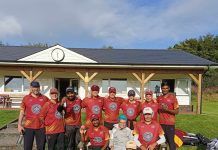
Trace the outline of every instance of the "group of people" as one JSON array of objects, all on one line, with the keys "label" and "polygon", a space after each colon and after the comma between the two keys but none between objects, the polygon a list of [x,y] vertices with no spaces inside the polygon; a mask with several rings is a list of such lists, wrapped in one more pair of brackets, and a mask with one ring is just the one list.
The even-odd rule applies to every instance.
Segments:
[{"label": "group of people", "polygon": [[[153,100],[153,93],[150,89],[145,92],[145,99],[138,99],[134,96],[136,95],[134,90],[128,90],[128,99],[124,99],[116,96],[116,87],[110,87],[108,91],[109,95],[105,97],[100,97],[99,92],[100,88],[96,85],[92,85],[90,95],[82,100],[79,97],[72,87],[68,87],[66,90],[66,96],[59,100],[58,99],[58,90],[55,88],[50,89],[50,99],[40,93],[40,86],[39,82],[33,81],[30,85],[30,93],[24,97],[22,101],[18,123],[18,131],[24,134],[24,150],[31,150],[33,145],[34,137],[35,137],[38,150],[45,150],[45,141],[47,141],[48,149],[54,150],[56,146],[57,150],[64,150],[66,144],[68,150],[85,149],[96,149],[102,150],[106,149],[117,150],[133,149],[150,150],[157,149],[160,144],[167,142],[169,145],[170,150],[175,150],[176,146],[174,142],[175,126],[175,116],[179,111],[179,106],[176,97],[169,92],[169,85],[165,82],[161,83],[162,95]],[[85,109],[86,115],[86,121],[84,125],[82,125],[82,119],[81,115],[82,109]],[[122,116],[120,112],[122,109]]]}]

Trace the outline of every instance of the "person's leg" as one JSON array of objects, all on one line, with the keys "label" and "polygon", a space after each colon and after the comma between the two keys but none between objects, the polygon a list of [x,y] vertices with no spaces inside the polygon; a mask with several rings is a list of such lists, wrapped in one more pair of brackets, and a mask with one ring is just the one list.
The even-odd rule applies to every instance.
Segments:
[{"label": "person's leg", "polygon": [[65,130],[66,128],[65,133],[66,131],[67,143],[67,150],[73,150],[74,144],[74,127],[69,125],[66,125]]},{"label": "person's leg", "polygon": [[64,133],[59,133],[57,139],[57,149],[60,150],[64,150],[64,144],[65,146],[64,139],[64,135],[65,137]]},{"label": "person's leg", "polygon": [[45,140],[46,142],[45,129],[43,128],[39,128],[41,129],[35,129],[35,133],[36,139],[37,150],[44,150],[45,148]]},{"label": "person's leg", "polygon": [[46,137],[47,138],[48,150],[55,150],[55,146],[57,142],[57,140],[58,134],[47,134]]},{"label": "person's leg", "polygon": [[162,125],[162,130],[163,128],[165,135],[164,133],[167,143],[169,144],[170,150],[176,150],[176,146],[174,140],[175,130],[175,126],[173,125],[163,125],[162,123],[161,127]]},{"label": "person's leg", "polygon": [[33,146],[34,136],[34,129],[26,128],[25,127],[24,140],[24,150],[31,150]]},{"label": "person's leg", "polygon": [[80,130],[80,126],[76,126],[75,131],[75,150],[77,149],[77,145],[78,145],[81,139]]}]

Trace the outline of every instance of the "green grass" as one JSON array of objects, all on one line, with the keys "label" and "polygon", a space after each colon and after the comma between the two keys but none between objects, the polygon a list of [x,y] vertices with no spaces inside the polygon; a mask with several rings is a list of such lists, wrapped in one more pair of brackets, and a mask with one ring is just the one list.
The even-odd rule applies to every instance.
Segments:
[{"label": "green grass", "polygon": [[0,128],[7,124],[8,123],[18,118],[19,112],[18,110],[0,110]]}]

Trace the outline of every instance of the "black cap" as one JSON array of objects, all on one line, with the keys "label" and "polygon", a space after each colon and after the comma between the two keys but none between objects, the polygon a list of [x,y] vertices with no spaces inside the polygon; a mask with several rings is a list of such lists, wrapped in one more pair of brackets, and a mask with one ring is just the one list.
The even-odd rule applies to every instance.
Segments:
[{"label": "black cap", "polygon": [[30,84],[30,86],[35,87],[40,87],[40,86],[39,82],[35,81],[32,81]]},{"label": "black cap", "polygon": [[71,87],[67,87],[66,89],[66,93],[71,92],[75,93],[73,87],[69,86]]},{"label": "black cap", "polygon": [[128,92],[128,96],[135,96],[135,91],[133,90],[129,90]]}]

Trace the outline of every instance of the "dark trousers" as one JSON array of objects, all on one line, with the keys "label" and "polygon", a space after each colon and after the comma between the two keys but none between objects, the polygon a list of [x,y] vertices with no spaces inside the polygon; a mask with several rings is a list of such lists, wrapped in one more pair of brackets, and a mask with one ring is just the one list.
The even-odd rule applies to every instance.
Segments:
[{"label": "dark trousers", "polygon": [[80,133],[79,129],[80,131],[80,126],[76,125],[74,126],[66,125],[66,130],[65,130],[67,138],[67,144],[68,142],[67,146],[67,150],[76,150],[77,148],[78,143],[79,145],[80,139]]},{"label": "dark trousers", "polygon": [[56,145],[57,146],[57,150],[64,150],[64,135],[65,137],[64,133],[56,133],[54,134],[48,134],[46,135],[48,146],[48,150],[55,150]]},{"label": "dark trousers", "polygon": [[129,120],[128,118],[127,123],[127,127],[128,127],[132,130],[134,130],[134,125],[136,122],[135,118],[134,120]]},{"label": "dark trousers", "polygon": [[115,123],[104,122],[104,126],[107,128],[109,129],[107,130],[112,130],[114,126],[114,124],[117,124]]},{"label": "dark trousers", "polygon": [[175,129],[175,125],[167,125],[161,124],[163,131],[164,129],[165,135],[164,133],[167,142],[169,145],[170,150],[176,150],[176,145],[174,141]]},{"label": "dark trousers", "polygon": [[43,128],[37,129],[25,128],[24,141],[24,150],[32,150],[34,138],[35,136],[36,140],[37,150],[44,150],[45,148],[45,129]]}]

